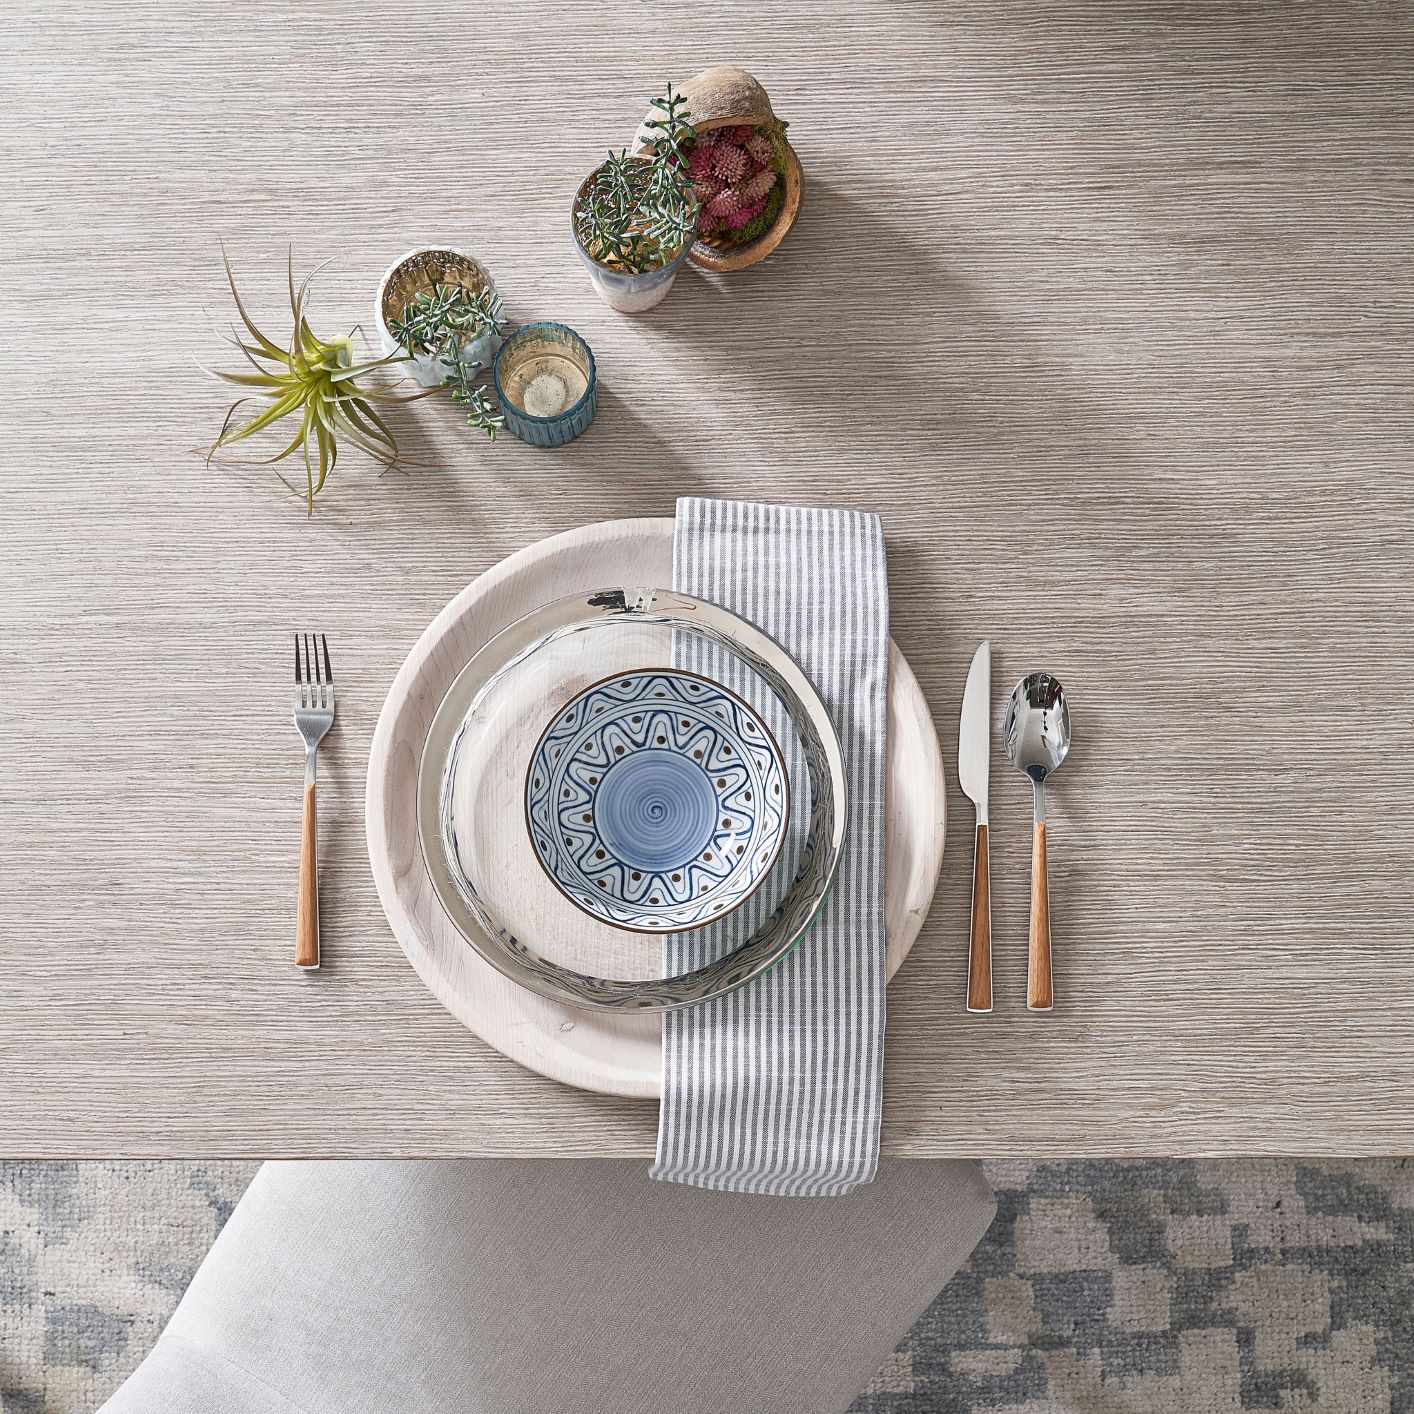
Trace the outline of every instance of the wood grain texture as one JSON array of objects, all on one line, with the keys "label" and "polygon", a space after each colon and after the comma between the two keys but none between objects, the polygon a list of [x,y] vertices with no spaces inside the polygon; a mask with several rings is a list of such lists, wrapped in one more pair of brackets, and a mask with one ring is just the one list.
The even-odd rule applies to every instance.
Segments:
[{"label": "wood grain texture", "polygon": [[1053,976],[1047,863],[1046,826],[1044,821],[1035,821],[1033,828],[1027,1005],[1031,1011],[1050,1011],[1054,1004]]},{"label": "wood grain texture", "polygon": [[975,830],[973,875],[971,903],[967,1010],[981,1014],[990,1012],[993,1007],[991,952],[990,873],[987,823],[978,823]]},{"label": "wood grain texture", "polygon": [[[525,547],[481,576],[440,612],[397,673],[380,714],[370,753],[366,813],[369,857],[373,878],[394,934],[417,974],[452,1014],[502,1053],[541,1074],[603,1094],[658,1097],[662,1078],[661,1019],[657,1015],[566,1007],[512,983],[470,948],[445,913],[427,872],[418,832],[416,775],[433,716],[463,665],[503,628],[547,602],[605,587],[608,566],[620,585],[670,585],[672,578],[674,520],[656,517],[596,523]],[[929,709],[915,675],[891,644],[885,832],[885,938],[887,975],[892,979],[919,935],[933,898],[943,857],[946,821],[945,773]],[[541,870],[516,853],[491,853],[501,867],[477,882],[511,905],[512,916],[491,904],[502,924],[527,941],[551,936],[554,961],[599,975],[644,976],[656,973],[661,944],[650,939],[652,965],[645,966],[643,937],[576,915],[566,942],[566,906]],[[595,678],[642,662],[644,637],[634,632],[618,643],[601,632],[593,667],[574,686],[583,689]],[[529,761],[542,726],[532,708],[518,715],[520,760]],[[501,820],[505,804],[493,794],[487,829]],[[510,736],[494,735],[494,751],[505,750]],[[475,828],[475,815],[462,823],[468,833]],[[528,878],[505,878],[519,868]]]},{"label": "wood grain texture", "polygon": [[[242,0],[199,13],[143,0],[24,2],[0,17],[5,202],[0,203],[0,742],[0,1153],[11,1156],[650,1154],[656,1106],[577,1092],[520,1069],[475,1040],[419,983],[390,934],[369,875],[361,812],[370,733],[395,670],[432,616],[479,571],[545,534],[609,517],[666,513],[685,491],[879,510],[890,545],[893,635],[921,680],[953,766],[960,687],[977,641],[992,637],[998,725],[1007,687],[1026,670],[1049,669],[1068,685],[1076,742],[1049,797],[1058,1009],[1044,1020],[1025,1013],[1030,787],[1007,772],[990,800],[996,1011],[965,1014],[970,840],[955,834],[928,924],[890,990],[884,1149],[894,1155],[1364,1154],[1414,1151],[1413,760],[1404,684],[1413,636],[1414,198],[1409,165],[1414,16],[1409,7],[1292,4],[842,5],[485,6],[473,20],[410,5],[356,3],[281,11]],[[311,308],[316,330],[367,329],[379,273],[414,242],[454,241],[486,261],[516,318],[557,317],[583,332],[600,362],[600,416],[586,437],[553,453],[472,438],[448,405],[418,402],[397,421],[411,464],[385,476],[350,453],[312,523],[265,468],[207,469],[195,450],[214,436],[227,400],[192,364],[222,357],[212,326],[230,321],[217,241],[224,237],[253,312],[279,328],[286,243],[302,269],[331,256]],[[568,242],[569,198],[608,145],[627,143],[652,91],[725,59],[765,81],[810,179],[809,201],[781,251],[735,276],[688,271],[650,316],[616,317],[593,294]],[[302,748],[289,720],[288,632],[311,620],[327,631],[339,678],[339,723],[321,748],[323,970],[290,968]]]},{"label": "wood grain texture", "polygon": [[298,895],[297,893],[295,963],[299,968],[316,969],[320,963],[318,861],[318,837],[315,783],[305,784],[300,845]]}]

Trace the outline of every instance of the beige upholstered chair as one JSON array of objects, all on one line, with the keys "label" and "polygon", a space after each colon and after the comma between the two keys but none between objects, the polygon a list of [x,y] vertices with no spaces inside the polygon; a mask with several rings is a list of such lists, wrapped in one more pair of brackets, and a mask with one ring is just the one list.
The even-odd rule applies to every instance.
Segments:
[{"label": "beige upholstered chair", "polygon": [[105,1414],[821,1414],[845,1409],[894,1345],[968,1255],[992,1219],[993,1197],[977,1166],[957,1160],[886,1164],[875,1183],[842,1198],[792,1199],[722,1194],[650,1181],[642,1161],[272,1162],[262,1169],[205,1261],[155,1350],[103,1409]]}]

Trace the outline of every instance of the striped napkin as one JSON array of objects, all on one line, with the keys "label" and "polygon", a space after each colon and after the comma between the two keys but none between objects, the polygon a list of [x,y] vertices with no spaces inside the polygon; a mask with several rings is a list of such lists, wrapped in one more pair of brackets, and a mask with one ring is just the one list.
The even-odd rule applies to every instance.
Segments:
[{"label": "striped napkin", "polygon": [[[832,714],[844,754],[849,795],[847,839],[832,895],[817,924],[781,964],[731,995],[664,1016],[662,1096],[654,1177],[713,1189],[798,1196],[840,1195],[874,1178],[878,1156],[885,1015],[883,856],[888,653],[888,595],[882,527],[876,515],[682,497],[677,504],[673,585],[738,613],[777,639],[809,675]],[[664,963],[669,974],[701,966],[762,917],[776,901],[765,888],[734,921],[664,939]],[[746,696],[786,746],[788,727],[779,704],[705,641],[684,634],[675,651],[679,666],[708,674]],[[797,858],[810,803],[797,788],[784,858]],[[804,780],[798,743],[790,743],[791,780]]]}]

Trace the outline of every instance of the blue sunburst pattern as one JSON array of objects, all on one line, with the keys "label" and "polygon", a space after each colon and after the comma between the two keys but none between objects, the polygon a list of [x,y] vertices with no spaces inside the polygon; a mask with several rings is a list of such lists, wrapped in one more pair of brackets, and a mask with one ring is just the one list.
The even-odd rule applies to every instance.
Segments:
[{"label": "blue sunburst pattern", "polygon": [[712,681],[675,670],[625,672],[585,690],[556,715],[535,751],[527,777],[527,818],[536,853],[552,880],[578,906],[616,926],[651,932],[681,932],[719,919],[747,898],[767,876],[781,845],[789,809],[789,785],[779,749],[761,720],[743,702]]}]

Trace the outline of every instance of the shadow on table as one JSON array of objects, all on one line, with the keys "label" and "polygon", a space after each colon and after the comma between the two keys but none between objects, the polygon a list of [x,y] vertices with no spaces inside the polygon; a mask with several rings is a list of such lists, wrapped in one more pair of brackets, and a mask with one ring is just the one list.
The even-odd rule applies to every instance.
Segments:
[{"label": "shadow on table", "polygon": [[833,422],[871,420],[881,401],[889,405],[886,417],[932,412],[938,401],[937,375],[922,376],[914,352],[915,341],[964,300],[959,284],[930,247],[828,183],[811,180],[800,222],[779,251],[757,266],[728,274],[711,274],[690,268],[673,292],[674,337],[696,350],[708,379],[726,387],[743,382],[768,406],[779,401]]},{"label": "shadow on table", "polygon": [[[672,515],[677,494],[691,494],[700,489],[701,471],[689,463],[661,427],[646,419],[619,393],[611,381],[601,382],[596,420],[584,439],[584,455],[600,464],[586,468],[588,473],[602,479],[607,503],[616,514],[638,516],[658,514]],[[602,461],[611,456],[613,465],[607,471]]]},{"label": "shadow on table", "polygon": [[891,454],[925,458],[933,449],[955,460],[971,442],[991,453],[1012,449],[1020,466],[1051,461],[1058,452],[1095,461],[1129,457],[1086,410],[1087,392],[1076,379],[1069,350],[1054,346],[1041,319],[1030,319],[1020,296],[1009,306],[964,272],[978,265],[977,233],[967,232],[966,257],[948,258],[965,243],[951,238],[946,209],[908,224],[886,204],[865,205],[841,188],[810,176],[800,223],[775,255],[748,270],[716,276],[690,268],[670,296],[673,338],[691,349],[704,384],[754,398],[768,417],[773,411],[832,440],[856,438],[882,468]]}]

